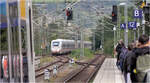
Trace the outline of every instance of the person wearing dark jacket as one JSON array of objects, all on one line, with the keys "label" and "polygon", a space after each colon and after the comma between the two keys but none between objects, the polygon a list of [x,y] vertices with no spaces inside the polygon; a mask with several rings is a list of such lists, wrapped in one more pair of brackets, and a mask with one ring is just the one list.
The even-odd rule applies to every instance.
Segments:
[{"label": "person wearing dark jacket", "polygon": [[124,47],[124,42],[123,44],[122,38],[118,43],[117,47],[116,45],[117,58],[117,66],[119,63],[119,59],[122,47]]},{"label": "person wearing dark jacket", "polygon": [[133,47],[133,43],[132,43],[128,45],[128,51],[123,64],[123,71],[125,79],[125,83],[130,83],[131,82],[130,77],[131,76],[127,76],[129,72],[128,70],[128,66],[131,64],[128,62],[128,58],[131,56]]},{"label": "person wearing dark jacket", "polygon": [[129,57],[127,59],[128,62],[126,63],[128,64],[127,67],[127,71],[131,73],[131,80],[133,83],[137,83],[138,81],[136,75],[136,69],[135,71],[136,67],[136,63],[138,56],[142,56],[148,54],[150,54],[150,48],[148,42],[149,44],[149,40],[148,36],[144,35],[141,35],[139,38],[138,43],[139,41],[138,47],[135,47],[129,55]]}]

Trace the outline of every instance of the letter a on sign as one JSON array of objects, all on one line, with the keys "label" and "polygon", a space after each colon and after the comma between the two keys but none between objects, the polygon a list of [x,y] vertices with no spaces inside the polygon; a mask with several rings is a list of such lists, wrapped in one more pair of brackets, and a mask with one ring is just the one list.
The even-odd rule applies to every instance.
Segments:
[{"label": "letter a on sign", "polygon": [[126,24],[125,23],[120,25],[121,29],[125,29],[126,28]]}]

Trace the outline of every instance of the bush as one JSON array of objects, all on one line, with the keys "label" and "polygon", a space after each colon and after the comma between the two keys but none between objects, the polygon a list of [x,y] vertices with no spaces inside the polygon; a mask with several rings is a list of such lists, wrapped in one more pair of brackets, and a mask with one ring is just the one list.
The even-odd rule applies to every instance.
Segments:
[{"label": "bush", "polygon": [[[84,48],[84,57],[88,58],[89,59],[93,57],[94,53],[93,51],[87,48]],[[69,57],[74,58],[75,56],[76,59],[80,59],[80,49],[76,49],[71,52],[71,56]],[[81,50],[82,50],[82,49],[81,48]]]}]

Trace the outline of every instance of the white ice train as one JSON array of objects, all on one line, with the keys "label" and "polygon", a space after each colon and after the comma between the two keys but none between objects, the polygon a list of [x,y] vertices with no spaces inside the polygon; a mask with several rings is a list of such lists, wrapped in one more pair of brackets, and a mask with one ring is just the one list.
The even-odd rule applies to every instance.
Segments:
[{"label": "white ice train", "polygon": [[[51,43],[51,50],[52,54],[61,54],[70,52],[74,49],[76,48],[80,48],[80,41],[77,42],[78,46],[76,47],[75,48],[76,42],[74,40],[60,39],[55,39],[57,40],[52,40]],[[84,47],[87,48],[91,48],[92,45],[91,42],[88,41],[84,41]]]},{"label": "white ice train", "polygon": [[60,54],[70,52],[74,49],[75,49],[75,41],[73,40],[57,39],[56,40],[52,40],[51,43],[51,50],[52,54]]}]

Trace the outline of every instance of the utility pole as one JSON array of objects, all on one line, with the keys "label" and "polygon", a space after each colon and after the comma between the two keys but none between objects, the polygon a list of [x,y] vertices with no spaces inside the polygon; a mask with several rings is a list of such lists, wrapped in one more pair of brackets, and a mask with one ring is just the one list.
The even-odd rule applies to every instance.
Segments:
[{"label": "utility pole", "polygon": [[93,49],[95,52],[95,30],[93,30]]},{"label": "utility pole", "polygon": [[127,48],[128,44],[128,24],[127,26],[128,22],[128,7],[127,3],[128,5],[128,0],[126,2],[126,3],[124,11],[125,18],[126,28],[124,31],[124,39],[125,45]]},{"label": "utility pole", "polygon": [[75,35],[76,33],[75,38],[75,48],[78,48],[78,28],[76,32]]},{"label": "utility pole", "polygon": [[121,39],[120,38],[120,6],[117,7],[118,9],[117,13],[118,12],[117,16],[118,14],[117,26],[118,24],[118,32],[117,36],[118,34],[117,40]]},{"label": "utility pole", "polygon": [[80,46],[81,48],[80,52],[80,56],[84,56],[84,47],[83,43],[84,45],[83,38],[83,30],[84,29],[80,28],[81,33],[80,37],[81,36]]},{"label": "utility pole", "polygon": [[140,24],[141,23],[137,22],[137,30],[136,28],[134,31],[134,41],[136,41],[136,30],[138,31],[137,33],[138,35],[138,39],[139,37],[139,28]]},{"label": "utility pole", "polygon": [[[134,34],[134,41],[136,41],[136,29],[137,31],[136,27],[134,30],[133,28]],[[134,20],[135,20],[135,19],[134,18]],[[138,25],[138,24],[137,23],[137,25]]]},{"label": "utility pole", "polygon": [[114,35],[114,47],[115,49],[116,41],[116,26],[113,27]]},{"label": "utility pole", "polygon": [[82,42],[83,47],[82,52],[84,57],[84,32],[83,34],[84,29],[82,30],[82,34],[83,38],[82,36],[83,40],[82,38],[83,44]]},{"label": "utility pole", "polygon": [[[102,46],[104,52],[104,26],[102,26]],[[104,20],[104,19],[103,18],[103,20]],[[102,22],[103,24],[103,21]]]},{"label": "utility pole", "polygon": [[95,43],[96,45],[95,38],[95,30],[94,33],[94,52],[95,50]]},{"label": "utility pole", "polygon": [[[133,29],[134,33],[134,41],[136,41],[136,32],[137,28],[135,28]],[[134,20],[135,21],[136,21],[135,17]],[[137,26],[138,28],[138,24],[137,22]]]},{"label": "utility pole", "polygon": [[104,52],[104,28],[103,21],[104,23],[104,18],[102,18],[102,34],[101,39],[102,37],[102,42],[103,54]]},{"label": "utility pole", "polygon": [[142,17],[143,15],[142,24],[143,34],[145,34],[145,16],[143,12]]},{"label": "utility pole", "polygon": [[[142,21],[142,25],[143,33],[141,34],[145,34],[145,16],[143,11],[142,14],[143,18]],[[143,0],[143,4],[145,1],[147,0]]]},{"label": "utility pole", "polygon": [[80,56],[83,56],[83,30],[80,25],[81,20],[80,22],[79,17],[80,19],[79,15],[80,17],[79,13],[77,17],[78,19],[80,28],[79,26],[80,39],[80,43],[79,41],[80,47]]},{"label": "utility pole", "polygon": [[[140,35],[140,25],[139,27],[138,25],[138,30],[137,35],[138,33],[138,39]],[[138,18],[139,26],[140,24],[140,22]]]}]

